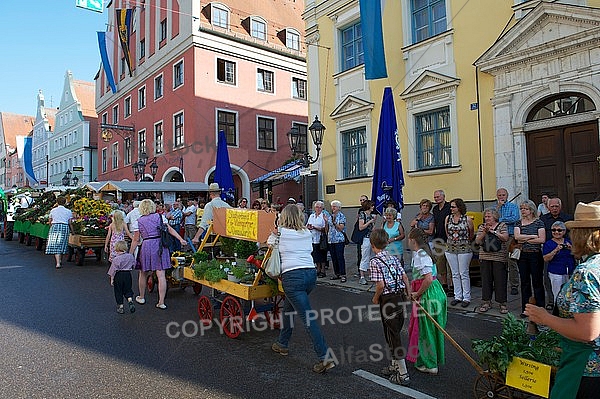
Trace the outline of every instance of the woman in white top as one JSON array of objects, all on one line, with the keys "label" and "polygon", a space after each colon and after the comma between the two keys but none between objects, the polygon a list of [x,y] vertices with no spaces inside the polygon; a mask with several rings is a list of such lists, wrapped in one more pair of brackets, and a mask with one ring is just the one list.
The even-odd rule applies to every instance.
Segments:
[{"label": "woman in white top", "polygon": [[312,255],[313,261],[316,265],[317,269],[317,277],[325,277],[326,275],[325,271],[327,264],[327,248],[321,250],[320,246],[321,234],[328,234],[326,229],[327,223],[323,212],[324,204],[322,201],[315,201],[313,208],[314,212],[309,217],[306,226],[312,235]]},{"label": "woman in white top", "polygon": [[282,284],[285,294],[285,300],[282,313],[282,326],[278,340],[272,346],[272,350],[285,356],[289,354],[288,346],[293,330],[293,311],[297,312],[312,340],[314,349],[319,359],[318,363],[313,366],[313,372],[322,373],[336,365],[328,356],[329,349],[319,327],[319,323],[315,320],[308,296],[316,285],[317,276],[311,253],[313,248],[311,232],[303,225],[303,217],[298,207],[294,204],[289,204],[281,212],[278,223],[279,249],[281,260],[281,276]]},{"label": "woman in white top", "polygon": [[69,222],[73,216],[71,211],[63,206],[67,203],[65,197],[57,197],[57,205],[50,211],[49,220],[51,227],[49,231],[46,248],[46,254],[51,254],[55,256],[56,265],[56,269],[61,268],[62,255],[68,253],[69,226]]}]

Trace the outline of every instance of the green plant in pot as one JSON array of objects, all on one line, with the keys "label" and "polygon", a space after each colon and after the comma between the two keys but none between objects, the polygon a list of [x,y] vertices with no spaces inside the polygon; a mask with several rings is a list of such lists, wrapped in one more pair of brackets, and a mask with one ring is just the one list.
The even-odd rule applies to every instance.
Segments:
[{"label": "green plant in pot", "polygon": [[237,258],[245,260],[251,255],[255,254],[258,250],[257,243],[253,241],[241,240],[237,240],[237,241],[234,247],[235,253],[237,254]]},{"label": "green plant in pot", "polygon": [[238,240],[234,238],[224,237],[220,237],[219,240],[221,244],[220,249],[224,256],[230,257],[234,257],[235,251],[235,246]]}]

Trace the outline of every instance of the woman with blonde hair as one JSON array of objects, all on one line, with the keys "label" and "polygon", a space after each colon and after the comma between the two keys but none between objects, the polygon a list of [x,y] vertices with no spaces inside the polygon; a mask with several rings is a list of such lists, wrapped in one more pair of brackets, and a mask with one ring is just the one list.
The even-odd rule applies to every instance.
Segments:
[{"label": "woman with blonde hair", "polygon": [[138,256],[140,264],[135,267],[140,269],[138,277],[139,295],[135,299],[138,304],[145,304],[145,291],[148,275],[155,270],[158,281],[159,300],[155,307],[165,310],[167,307],[164,303],[167,287],[165,274],[165,270],[171,268],[169,249],[162,246],[161,235],[161,217],[163,223],[167,228],[170,235],[178,239],[182,245],[186,245],[186,241],[167,223],[167,219],[162,215],[156,213],[156,206],[154,202],[148,199],[143,199],[139,206],[139,211],[141,216],[138,220],[138,224],[139,230],[134,233],[130,253],[133,254],[141,236],[143,240]]},{"label": "woman with blonde hair", "polygon": [[[318,322],[312,318],[314,312],[311,307],[308,296],[316,286],[317,274],[311,255],[313,249],[311,232],[304,226],[303,217],[298,207],[294,204],[289,204],[281,211],[276,232],[279,236],[279,249],[281,260],[281,281],[285,294],[285,300],[282,312],[282,327],[277,341],[272,344],[272,350],[284,356],[289,354],[288,346],[293,331],[294,319],[294,311],[298,314],[313,343],[313,347],[319,359],[318,363],[313,366],[313,372],[322,373],[336,366],[335,362],[328,358],[329,349],[321,332]],[[268,243],[272,245],[276,241],[272,234]]]},{"label": "woman with blonde hair", "polygon": [[108,261],[111,262],[116,255],[115,244],[116,242],[124,240],[125,236],[130,237],[128,238],[133,239],[133,235],[129,231],[127,225],[124,220],[123,212],[119,210],[115,210],[112,215],[112,221],[108,228],[107,235],[105,240],[105,244],[104,251],[109,254]]}]

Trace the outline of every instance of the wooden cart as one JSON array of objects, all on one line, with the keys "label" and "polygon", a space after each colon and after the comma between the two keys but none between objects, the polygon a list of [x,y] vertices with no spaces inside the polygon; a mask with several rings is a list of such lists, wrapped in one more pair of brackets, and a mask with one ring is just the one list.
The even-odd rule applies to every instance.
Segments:
[{"label": "wooden cart", "polygon": [[71,249],[72,247],[75,262],[77,266],[83,266],[85,257],[88,253],[92,253],[95,257],[97,261],[101,261],[105,244],[105,237],[97,236],[87,236],[76,234],[70,234],[68,244]]},{"label": "wooden cart", "polygon": [[[280,323],[282,303],[284,298],[280,282],[278,282],[278,290],[273,290],[272,286],[265,284],[261,284],[263,273],[262,264],[270,257],[271,249],[266,252],[263,262],[257,261],[258,270],[252,283],[246,284],[230,281],[225,279],[215,282],[197,278],[194,273],[193,266],[183,268],[183,278],[207,287],[210,291],[209,295],[202,295],[198,300],[198,314],[202,323],[207,325],[213,322],[213,314],[218,311],[219,321],[225,334],[231,338],[236,338],[244,331],[248,322],[252,322],[263,316],[269,328],[280,328]],[[263,211],[221,208],[214,210],[213,223],[208,229],[198,251],[216,246],[220,236],[264,243],[275,226],[275,215]]]}]

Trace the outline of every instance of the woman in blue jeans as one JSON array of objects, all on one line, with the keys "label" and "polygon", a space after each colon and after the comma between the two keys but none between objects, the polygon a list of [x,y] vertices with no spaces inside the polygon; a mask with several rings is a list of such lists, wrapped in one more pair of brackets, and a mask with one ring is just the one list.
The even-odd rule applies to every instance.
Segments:
[{"label": "woman in blue jeans", "polygon": [[[284,356],[289,354],[288,346],[293,331],[294,317],[294,311],[299,315],[306,330],[309,334],[313,343],[313,347],[319,359],[318,363],[313,366],[313,372],[322,373],[336,366],[334,361],[328,358],[329,349],[321,332],[318,319],[314,315],[308,297],[310,293],[316,286],[317,275],[311,254],[313,249],[311,232],[304,225],[304,219],[298,207],[294,204],[289,204],[281,212],[278,223],[279,249],[281,260],[281,275],[282,285],[286,296],[282,314],[282,327],[278,340],[272,346],[273,351]],[[269,244],[272,244],[274,240],[269,239]]]}]

